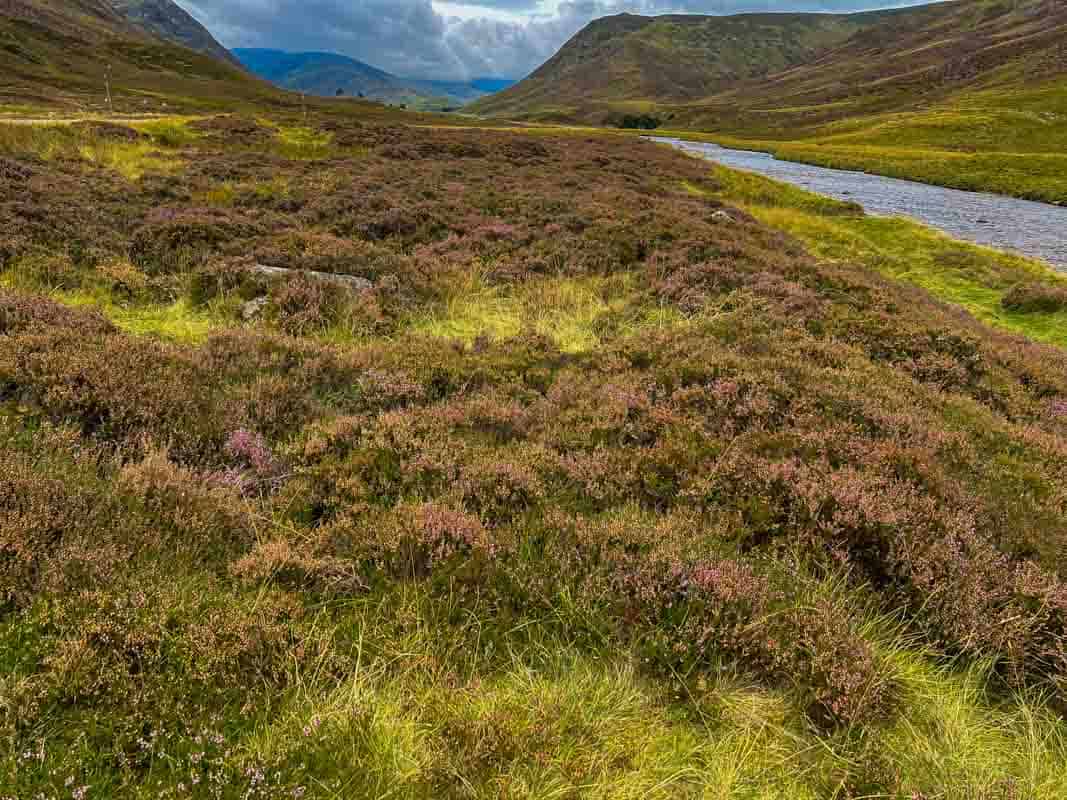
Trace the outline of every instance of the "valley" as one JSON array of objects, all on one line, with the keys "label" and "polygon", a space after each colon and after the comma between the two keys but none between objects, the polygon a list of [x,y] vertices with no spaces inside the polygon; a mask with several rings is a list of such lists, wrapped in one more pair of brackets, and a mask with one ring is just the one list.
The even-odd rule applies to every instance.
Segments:
[{"label": "valley", "polygon": [[[1067,62],[1062,49],[1067,30],[1067,8],[1050,0],[964,0],[902,9],[849,15],[787,14],[726,17],[637,17],[601,19],[576,36],[557,56],[515,87],[474,104],[471,110],[488,116],[530,121],[616,125],[633,115],[651,116],[664,131],[709,139],[726,146],[771,151],[784,158],[830,167],[863,170],[962,189],[994,192],[1048,202],[1067,202],[1064,121],[1067,117]],[[760,46],[774,46],[778,61],[761,56]]]}]

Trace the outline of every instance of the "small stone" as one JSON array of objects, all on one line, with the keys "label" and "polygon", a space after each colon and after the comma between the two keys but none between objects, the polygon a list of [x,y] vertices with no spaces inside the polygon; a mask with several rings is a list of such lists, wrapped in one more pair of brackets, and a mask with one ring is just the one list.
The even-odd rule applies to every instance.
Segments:
[{"label": "small stone", "polygon": [[711,216],[711,220],[717,223],[734,223],[735,221],[731,215],[725,211],[721,210],[716,210]]},{"label": "small stone", "polygon": [[240,313],[241,320],[248,322],[257,319],[262,313],[269,303],[269,297],[260,297],[246,302],[241,306]]}]

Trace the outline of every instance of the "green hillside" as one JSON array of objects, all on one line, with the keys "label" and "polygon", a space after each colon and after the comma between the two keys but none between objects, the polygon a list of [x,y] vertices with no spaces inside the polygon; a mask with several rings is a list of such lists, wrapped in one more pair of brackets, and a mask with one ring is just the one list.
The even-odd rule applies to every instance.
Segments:
[{"label": "green hillside", "polygon": [[106,111],[106,83],[109,68],[114,112],[126,114],[231,107],[238,103],[285,103],[280,93],[231,64],[160,39],[121,17],[107,0],[78,0],[72,3],[49,0],[8,0],[0,25],[0,110],[9,111],[20,108],[63,108],[73,111]]},{"label": "green hillside", "polygon": [[746,80],[759,77],[801,64],[882,18],[882,14],[846,15],[763,14],[728,17],[679,16],[649,17],[622,15],[596,20],[564,46],[556,56],[518,85],[472,105],[472,111],[489,115],[576,121],[602,121],[613,111],[641,108],[648,104],[681,103],[702,98]]}]

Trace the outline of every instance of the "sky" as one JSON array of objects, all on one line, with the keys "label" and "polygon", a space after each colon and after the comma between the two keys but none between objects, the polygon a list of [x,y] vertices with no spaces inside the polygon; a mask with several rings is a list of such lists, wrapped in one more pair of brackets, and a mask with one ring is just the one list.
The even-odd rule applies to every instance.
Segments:
[{"label": "sky", "polygon": [[464,81],[478,77],[523,78],[552,56],[570,37],[595,18],[625,12],[654,15],[669,13],[723,14],[760,11],[848,11],[915,5],[915,0],[176,0],[228,47],[262,47],[293,51],[323,51],[340,53],[403,77]]}]

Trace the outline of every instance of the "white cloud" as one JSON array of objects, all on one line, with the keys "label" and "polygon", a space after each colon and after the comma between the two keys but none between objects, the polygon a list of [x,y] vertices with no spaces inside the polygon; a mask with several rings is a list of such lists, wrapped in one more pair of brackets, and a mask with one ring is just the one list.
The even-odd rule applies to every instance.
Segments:
[{"label": "white cloud", "polygon": [[524,77],[556,52],[563,43],[594,18],[621,12],[650,14],[677,13],[729,14],[750,11],[847,11],[916,4],[916,0],[176,0],[229,47],[268,47],[287,50],[316,50],[337,52],[405,77],[456,79],[476,77]]}]

